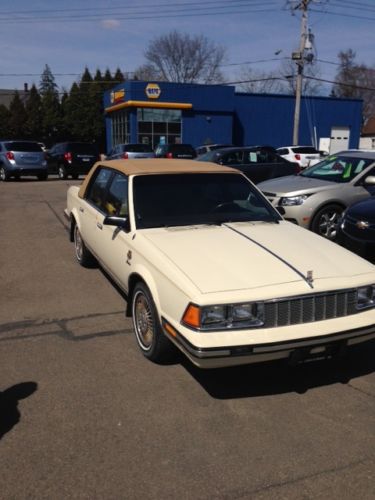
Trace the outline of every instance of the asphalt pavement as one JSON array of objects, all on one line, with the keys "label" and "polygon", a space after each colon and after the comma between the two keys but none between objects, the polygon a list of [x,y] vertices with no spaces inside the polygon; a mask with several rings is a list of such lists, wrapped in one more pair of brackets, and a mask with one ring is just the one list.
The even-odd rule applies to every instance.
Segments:
[{"label": "asphalt pavement", "polygon": [[124,314],[124,298],[100,269],[84,269],[76,263],[63,214],[68,186],[80,181],[61,181],[52,178],[45,182],[27,180],[0,183],[0,499],[229,499],[375,499],[375,343],[359,347],[343,359],[312,362],[295,367],[280,362],[209,371],[198,370],[182,357],[173,364],[157,365],[146,360],[138,350],[133,334],[131,322]]}]

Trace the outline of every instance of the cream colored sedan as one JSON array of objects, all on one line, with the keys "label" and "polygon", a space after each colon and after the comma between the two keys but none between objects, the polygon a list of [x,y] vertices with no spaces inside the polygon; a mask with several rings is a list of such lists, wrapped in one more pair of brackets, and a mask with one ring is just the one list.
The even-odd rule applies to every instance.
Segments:
[{"label": "cream colored sedan", "polygon": [[85,267],[98,262],[127,295],[127,314],[133,318],[135,337],[141,351],[150,360],[160,362],[173,356],[176,346],[196,365],[203,368],[229,366],[285,358],[297,362],[317,357],[330,357],[353,345],[375,338],[375,266],[328,240],[284,220],[255,186],[236,170],[214,164],[184,160],[157,159],[98,162],[80,186],[72,186],[68,189],[66,215],[70,221],[70,232],[78,262]]}]

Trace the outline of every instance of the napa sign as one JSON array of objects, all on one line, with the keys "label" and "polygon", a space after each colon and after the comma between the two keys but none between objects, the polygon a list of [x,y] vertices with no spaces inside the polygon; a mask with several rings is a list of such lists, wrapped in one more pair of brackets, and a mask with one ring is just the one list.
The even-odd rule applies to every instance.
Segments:
[{"label": "napa sign", "polygon": [[159,98],[161,94],[161,90],[158,84],[153,83],[149,83],[146,87],[145,92],[147,97],[151,99],[157,99]]}]

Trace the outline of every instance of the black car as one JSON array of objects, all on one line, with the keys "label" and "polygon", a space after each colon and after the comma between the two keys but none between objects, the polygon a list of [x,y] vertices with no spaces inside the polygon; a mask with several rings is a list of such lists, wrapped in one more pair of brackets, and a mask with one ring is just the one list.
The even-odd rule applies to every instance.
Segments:
[{"label": "black car", "polygon": [[194,159],[197,157],[197,153],[191,144],[164,144],[162,145],[158,145],[155,151],[155,156],[158,158],[167,158],[188,159]]},{"label": "black car", "polygon": [[343,213],[339,227],[337,242],[357,254],[371,261],[375,262],[375,195],[369,198],[356,203],[352,205]]},{"label": "black car", "polygon": [[60,179],[65,179],[70,175],[73,179],[77,179],[81,175],[87,174],[96,161],[100,160],[98,149],[95,144],[82,142],[66,142],[55,144],[46,154],[49,173],[57,173]]},{"label": "black car", "polygon": [[199,156],[198,161],[208,161],[235,168],[241,171],[255,184],[270,179],[299,173],[301,167],[296,163],[290,162],[279,156],[274,148],[270,146],[250,146],[248,147],[237,147],[218,149],[210,151],[203,155]]}]

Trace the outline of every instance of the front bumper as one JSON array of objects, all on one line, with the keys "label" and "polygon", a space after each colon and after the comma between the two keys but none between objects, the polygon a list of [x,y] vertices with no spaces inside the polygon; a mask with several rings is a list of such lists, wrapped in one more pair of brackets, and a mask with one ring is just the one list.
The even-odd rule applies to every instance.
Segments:
[{"label": "front bumper", "polygon": [[269,343],[208,348],[197,347],[176,331],[166,320],[162,319],[163,330],[168,338],[197,366],[201,368],[217,368],[256,363],[287,358],[300,361],[317,357],[322,358],[328,358],[337,353],[341,353],[347,347],[375,339],[375,325],[350,330],[321,336]]}]

